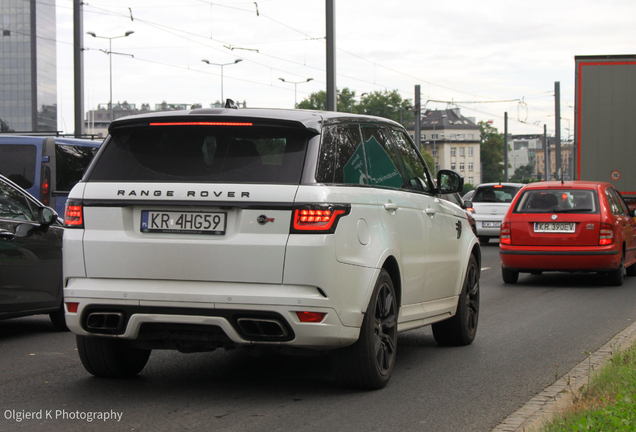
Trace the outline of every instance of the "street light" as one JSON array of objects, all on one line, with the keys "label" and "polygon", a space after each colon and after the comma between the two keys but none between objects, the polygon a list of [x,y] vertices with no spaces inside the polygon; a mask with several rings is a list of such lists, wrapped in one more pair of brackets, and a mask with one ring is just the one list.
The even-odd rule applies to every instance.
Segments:
[{"label": "street light", "polygon": [[221,102],[223,106],[225,104],[223,94],[223,67],[229,65],[235,64],[240,62],[244,60],[239,58],[234,61],[235,62],[221,64],[213,63],[205,59],[202,59],[201,61],[210,65],[214,65],[222,67],[221,68]]},{"label": "street light", "polygon": [[288,81],[283,78],[277,78],[280,80],[284,82],[294,84],[295,99],[295,103],[294,108],[298,107],[297,106],[297,84],[301,83],[305,83],[313,80],[313,78],[307,78],[307,79],[303,81],[291,82],[293,81]]},{"label": "street light", "polygon": [[114,39],[126,37],[134,33],[134,31],[128,31],[123,35],[111,37],[98,36],[93,32],[86,32],[93,37],[98,38],[109,39],[109,51],[99,50],[109,55],[110,71],[110,98],[109,102],[110,112],[110,121],[111,123],[114,119],[113,101],[112,94],[112,54],[125,55],[133,57],[135,56],[131,54],[120,53],[116,53],[112,52],[112,39]]}]

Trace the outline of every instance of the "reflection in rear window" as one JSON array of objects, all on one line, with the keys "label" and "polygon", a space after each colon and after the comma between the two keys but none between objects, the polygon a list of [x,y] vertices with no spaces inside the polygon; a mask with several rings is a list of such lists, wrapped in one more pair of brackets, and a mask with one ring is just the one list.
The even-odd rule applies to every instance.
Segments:
[{"label": "reflection in rear window", "polygon": [[34,186],[35,178],[36,159],[37,147],[34,145],[10,145],[0,145],[0,173],[24,189],[29,189]]},{"label": "reflection in rear window", "polygon": [[278,127],[246,126],[153,126],[114,131],[90,175],[90,181],[126,181],[256,183],[299,184],[308,136],[306,130]]},{"label": "reflection in rear window", "polygon": [[577,213],[598,213],[598,200],[596,191],[592,190],[564,189],[565,190],[549,189],[544,190],[528,190],[524,191],[517,202],[514,213],[556,213],[560,212]]}]

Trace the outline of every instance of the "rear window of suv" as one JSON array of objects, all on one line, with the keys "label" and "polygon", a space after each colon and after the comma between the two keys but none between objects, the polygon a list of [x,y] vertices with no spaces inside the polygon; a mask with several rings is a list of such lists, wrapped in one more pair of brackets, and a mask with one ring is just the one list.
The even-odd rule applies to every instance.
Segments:
[{"label": "rear window of suv", "polygon": [[189,126],[164,125],[158,126],[144,126],[114,130],[89,176],[89,181],[112,181],[135,182],[140,181],[169,182],[262,183],[299,184],[309,134],[306,130],[287,127],[261,126]]},{"label": "rear window of suv", "polygon": [[510,203],[520,188],[516,186],[494,185],[492,186],[486,186],[477,188],[471,201],[474,203],[482,203],[486,202],[491,203]]}]

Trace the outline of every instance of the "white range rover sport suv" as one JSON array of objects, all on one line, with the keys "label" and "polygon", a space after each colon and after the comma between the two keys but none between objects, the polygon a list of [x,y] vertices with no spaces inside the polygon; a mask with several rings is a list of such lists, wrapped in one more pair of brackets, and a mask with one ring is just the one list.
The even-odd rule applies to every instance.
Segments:
[{"label": "white range rover sport suv", "polygon": [[479,310],[480,247],[462,208],[438,196],[461,191],[464,179],[454,171],[440,170],[435,184],[420,154],[402,125],[382,118],[318,111],[225,108],[193,110],[125,117],[111,123],[108,136],[83,177],[70,193],[65,213],[64,256],[64,296],[67,326],[76,334],[79,356],[88,373],[103,377],[131,377],[142,371],[153,349],[172,349],[187,353],[239,347],[328,353],[336,381],[346,387],[376,389],[386,386],[395,363],[398,332],[431,325],[436,342],[445,345],[469,345],[476,336]]}]

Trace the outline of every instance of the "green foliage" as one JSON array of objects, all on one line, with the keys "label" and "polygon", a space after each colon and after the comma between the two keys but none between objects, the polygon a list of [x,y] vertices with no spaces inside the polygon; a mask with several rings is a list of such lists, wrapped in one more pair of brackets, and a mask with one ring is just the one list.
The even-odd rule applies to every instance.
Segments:
[{"label": "green foliage", "polygon": [[[371,93],[363,93],[359,101],[356,100],[356,92],[347,88],[338,91],[337,107],[337,111],[372,115],[391,119],[406,125],[413,121],[412,104],[411,99],[403,100],[397,90],[390,91],[375,91]],[[320,91],[313,93],[297,105],[299,109],[326,110],[326,91]]]},{"label": "green foliage", "polygon": [[636,412],[634,408],[636,404],[636,345],[623,352],[616,353],[609,363],[592,379],[590,385],[586,386],[577,401],[577,406],[584,407],[562,417],[556,418],[543,428],[544,432],[589,431],[636,431]]},{"label": "green foliage", "polygon": [[473,184],[467,183],[465,183],[463,189],[461,193],[462,196],[469,192],[470,191],[475,189],[476,188]]},{"label": "green foliage", "polygon": [[515,182],[528,183],[531,181],[523,181],[531,179],[533,172],[533,168],[534,168],[532,164],[527,164],[529,165],[520,166],[516,169],[513,175],[510,179],[510,181]]},{"label": "green foliage", "polygon": [[481,148],[480,148],[482,168],[482,183],[499,182],[504,181],[503,164],[503,149],[504,143],[503,134],[498,133],[497,129],[486,122],[480,120],[479,125],[481,132]]},{"label": "green foliage", "polygon": [[434,160],[432,155],[426,151],[422,149],[421,148],[421,153],[430,172],[433,177],[436,177],[436,174],[434,164]]}]

